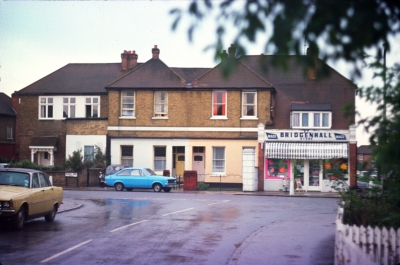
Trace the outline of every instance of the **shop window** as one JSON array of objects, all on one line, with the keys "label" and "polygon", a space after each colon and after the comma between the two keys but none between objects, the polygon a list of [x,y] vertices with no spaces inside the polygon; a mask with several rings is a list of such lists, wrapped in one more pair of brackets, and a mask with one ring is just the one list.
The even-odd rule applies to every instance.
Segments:
[{"label": "shop window", "polygon": [[268,166],[267,173],[267,178],[283,178],[289,176],[289,160],[285,159],[267,159],[267,162],[266,162]]},{"label": "shop window", "polygon": [[157,171],[162,171],[166,169],[166,147],[154,147],[154,170]]},{"label": "shop window", "polygon": [[125,166],[126,167],[132,167],[133,165],[133,146],[121,146],[121,164]]},{"label": "shop window", "polygon": [[39,109],[40,119],[52,119],[53,117],[53,97],[39,97]]},{"label": "shop window", "polygon": [[216,174],[226,173],[225,172],[225,147],[213,147],[212,160],[212,172]]},{"label": "shop window", "polygon": [[213,108],[212,113],[212,117],[215,118],[226,118],[227,114],[227,92],[225,91],[215,91],[214,93],[213,91],[212,104]]},{"label": "shop window", "polygon": [[348,172],[348,159],[329,159],[323,161],[323,178],[326,179],[332,180],[343,179]]},{"label": "shop window", "polygon": [[155,92],[154,97],[154,116],[157,117],[167,117],[168,115],[168,96],[167,92]]}]

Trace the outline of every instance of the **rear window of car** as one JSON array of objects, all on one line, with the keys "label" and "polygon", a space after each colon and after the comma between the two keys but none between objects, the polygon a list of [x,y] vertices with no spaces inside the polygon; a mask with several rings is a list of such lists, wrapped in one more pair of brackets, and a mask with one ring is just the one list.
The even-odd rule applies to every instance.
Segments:
[{"label": "rear window of car", "polygon": [[30,183],[29,182],[30,180],[29,175],[28,173],[14,172],[4,171],[0,171],[0,185],[17,186],[29,188]]}]

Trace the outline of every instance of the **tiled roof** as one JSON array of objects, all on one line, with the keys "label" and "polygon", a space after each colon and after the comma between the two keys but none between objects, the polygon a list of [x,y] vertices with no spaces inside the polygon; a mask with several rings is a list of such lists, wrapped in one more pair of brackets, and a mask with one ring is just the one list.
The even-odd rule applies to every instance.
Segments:
[{"label": "tiled roof", "polygon": [[174,71],[163,62],[159,59],[150,59],[150,60],[130,72],[119,79],[108,85],[107,88],[174,88],[185,87],[188,81],[186,80],[176,72]]},{"label": "tiled roof", "polygon": [[251,69],[239,61],[238,60],[235,70],[229,75],[226,78],[222,77],[222,69],[224,62],[221,63],[195,80],[193,82],[193,87],[196,88],[271,88],[274,86],[256,73]]},{"label": "tiled roof", "polygon": [[16,114],[12,107],[12,99],[4,93],[0,93],[0,115],[8,115],[15,116]]},{"label": "tiled roof", "polygon": [[291,104],[291,110],[294,111],[331,111],[332,109],[332,105],[330,104]]},{"label": "tiled roof", "polygon": [[372,154],[372,148],[370,146],[366,145],[362,145],[357,148],[357,153],[360,154]]},{"label": "tiled roof", "polygon": [[47,146],[52,147],[56,146],[58,139],[58,137],[52,136],[43,136],[39,137],[33,137],[31,143],[30,142],[30,147],[34,147]]},{"label": "tiled roof", "polygon": [[24,94],[95,94],[106,93],[105,86],[114,80],[115,80],[126,74],[120,70],[120,63],[115,63],[95,64],[89,63],[91,64],[69,64],[65,66],[19,91],[16,93],[21,95]]}]

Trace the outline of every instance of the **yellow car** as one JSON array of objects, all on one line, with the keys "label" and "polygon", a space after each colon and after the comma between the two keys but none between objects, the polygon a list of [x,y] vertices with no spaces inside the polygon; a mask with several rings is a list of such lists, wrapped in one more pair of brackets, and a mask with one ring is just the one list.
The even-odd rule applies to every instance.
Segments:
[{"label": "yellow car", "polygon": [[62,187],[53,186],[47,174],[38,170],[18,168],[0,168],[0,221],[11,220],[14,230],[21,230],[27,220],[43,216],[47,222],[53,222],[59,207],[62,203],[63,197],[63,191]]}]

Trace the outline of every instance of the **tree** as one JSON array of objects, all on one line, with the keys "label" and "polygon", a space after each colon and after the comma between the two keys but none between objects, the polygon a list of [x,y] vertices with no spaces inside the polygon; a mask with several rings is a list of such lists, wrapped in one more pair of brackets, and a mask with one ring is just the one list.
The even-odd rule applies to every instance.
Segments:
[{"label": "tree", "polygon": [[[279,54],[303,54],[302,49],[304,41],[314,50],[319,50],[320,59],[342,59],[354,63],[354,72],[360,76],[360,62],[368,49],[380,47],[383,43],[388,43],[388,37],[400,33],[400,2],[391,0],[348,0],[344,1],[330,0],[304,0],[300,1],[284,0],[271,0],[241,1],[227,0],[219,1],[206,0],[202,1],[191,1],[186,10],[177,8],[169,12],[175,17],[171,28],[176,29],[181,24],[187,25],[188,37],[192,41],[196,30],[202,22],[210,18],[215,20],[215,42],[206,48],[214,48],[216,58],[220,57],[223,46],[223,39],[230,33],[234,32],[233,42],[237,48],[238,54],[246,54],[246,43],[259,41],[266,36],[264,47],[266,53]],[[390,45],[386,49],[390,51]]]}]

